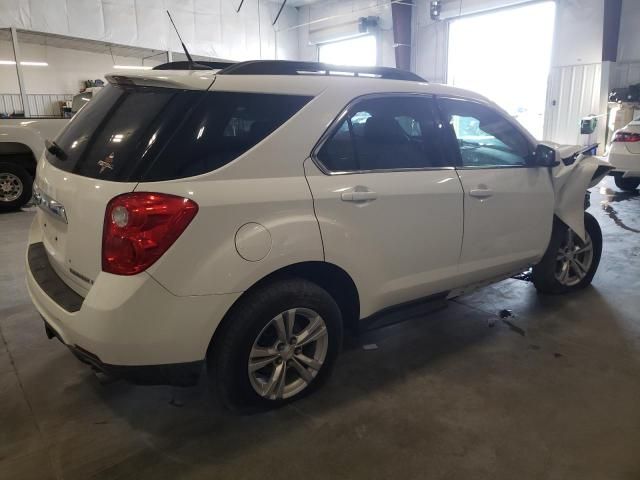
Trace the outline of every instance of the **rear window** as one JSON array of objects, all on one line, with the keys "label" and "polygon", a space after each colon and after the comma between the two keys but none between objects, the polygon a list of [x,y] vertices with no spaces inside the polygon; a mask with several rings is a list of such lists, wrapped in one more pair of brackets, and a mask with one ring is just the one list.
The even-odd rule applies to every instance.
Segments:
[{"label": "rear window", "polygon": [[78,113],[56,140],[62,152],[55,155],[47,151],[47,159],[56,167],[79,175],[113,181],[156,181],[182,178],[202,174],[219,168],[241,155],[265,138],[303,107],[312,98],[303,96],[226,92],[208,92],[162,88],[109,85]]}]

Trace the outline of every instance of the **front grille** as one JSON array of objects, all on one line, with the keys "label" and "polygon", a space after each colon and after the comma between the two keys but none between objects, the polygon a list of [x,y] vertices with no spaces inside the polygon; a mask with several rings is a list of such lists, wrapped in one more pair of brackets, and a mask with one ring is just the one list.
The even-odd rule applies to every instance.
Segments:
[{"label": "front grille", "polygon": [[29,268],[36,282],[49,297],[61,307],[68,312],[75,312],[80,310],[84,298],[77,293],[67,285],[63,281],[54,270],[50,263],[43,243],[39,242],[29,245],[28,253],[28,260]]}]

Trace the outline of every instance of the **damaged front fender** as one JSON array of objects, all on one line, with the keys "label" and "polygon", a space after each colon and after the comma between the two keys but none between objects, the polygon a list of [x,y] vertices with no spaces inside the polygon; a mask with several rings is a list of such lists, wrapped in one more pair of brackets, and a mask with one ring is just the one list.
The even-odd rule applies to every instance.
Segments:
[{"label": "damaged front fender", "polygon": [[555,204],[554,213],[584,241],[585,237],[584,213],[585,197],[587,189],[597,184],[613,168],[610,163],[600,158],[586,153],[593,150],[593,146],[588,147],[578,146],[566,146],[545,142],[545,145],[555,150],[558,164],[551,169],[552,180],[555,196]]}]

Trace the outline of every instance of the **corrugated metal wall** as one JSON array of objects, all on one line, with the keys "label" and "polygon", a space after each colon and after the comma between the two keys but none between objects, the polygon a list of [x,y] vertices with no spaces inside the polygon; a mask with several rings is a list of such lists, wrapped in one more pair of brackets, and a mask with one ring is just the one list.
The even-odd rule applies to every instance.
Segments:
[{"label": "corrugated metal wall", "polygon": [[[581,118],[590,114],[596,114],[607,113],[602,111],[601,98],[602,64],[596,64],[578,65],[552,68],[550,74],[547,95],[547,110],[545,116],[544,134],[542,138],[563,144],[581,144],[580,123]],[[604,119],[599,123],[604,124]]]},{"label": "corrugated metal wall", "polygon": [[[27,96],[32,117],[47,117],[49,116],[60,117],[59,101],[69,101],[73,99],[73,95],[59,94],[31,94]],[[22,102],[21,98],[19,94],[0,94],[0,114],[10,114],[23,111]]]},{"label": "corrugated metal wall", "polygon": [[613,88],[623,88],[631,85],[640,83],[640,62],[617,62],[612,65],[611,71],[610,86]]}]

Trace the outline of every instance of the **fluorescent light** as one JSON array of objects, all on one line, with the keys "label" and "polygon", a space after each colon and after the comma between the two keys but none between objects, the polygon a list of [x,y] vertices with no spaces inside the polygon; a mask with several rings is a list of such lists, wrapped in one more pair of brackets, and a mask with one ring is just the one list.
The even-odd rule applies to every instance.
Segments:
[{"label": "fluorescent light", "polygon": [[[23,66],[48,66],[48,62],[27,61],[22,61],[19,63]],[[7,60],[0,60],[0,65],[15,65],[16,63],[15,61]]]},{"label": "fluorescent light", "polygon": [[116,69],[137,70],[150,70],[153,68],[150,66],[145,66],[125,65],[114,65],[113,68]]}]

